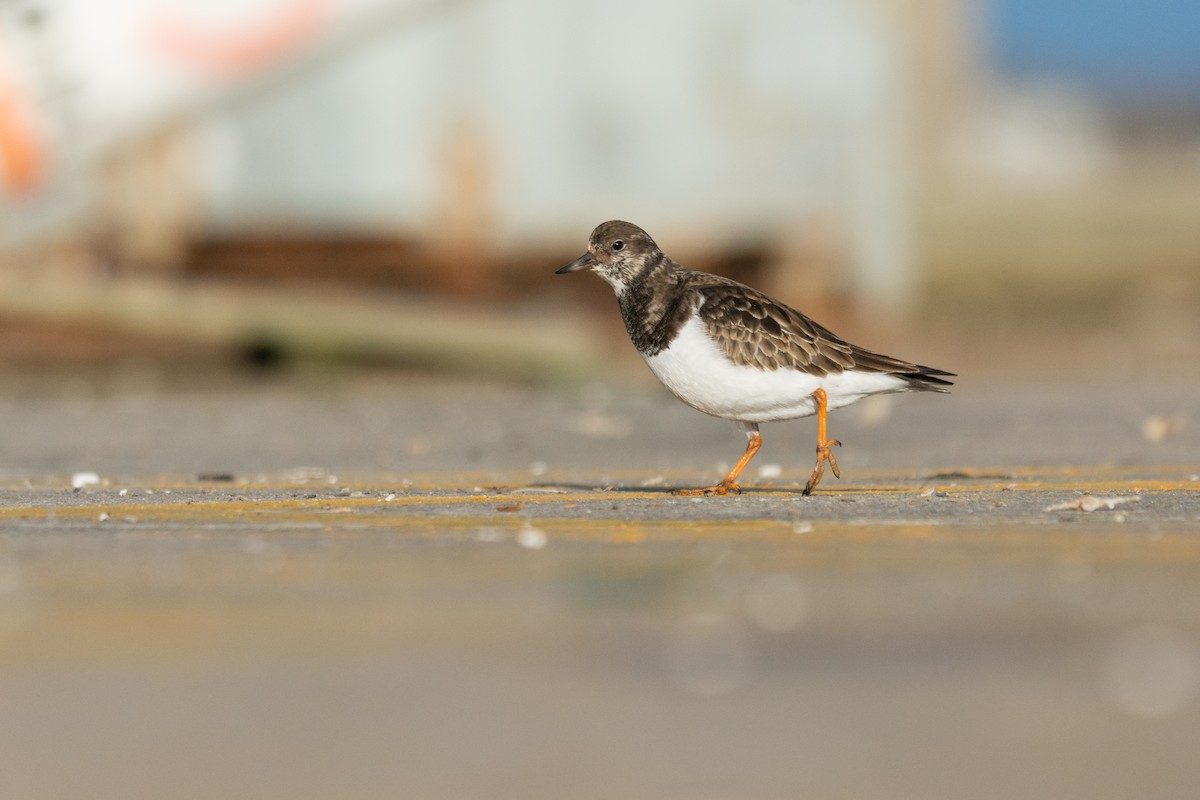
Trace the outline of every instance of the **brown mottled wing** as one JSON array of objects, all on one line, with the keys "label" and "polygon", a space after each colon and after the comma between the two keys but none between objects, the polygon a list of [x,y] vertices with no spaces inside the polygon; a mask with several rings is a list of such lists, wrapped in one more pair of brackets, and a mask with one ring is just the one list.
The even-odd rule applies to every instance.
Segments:
[{"label": "brown mottled wing", "polygon": [[704,299],[696,311],[725,355],[736,363],[771,370],[786,368],[802,370],[817,375],[835,374],[850,369],[866,372],[891,373],[908,379],[915,389],[942,391],[951,383],[936,376],[953,374],[872,352],[848,343],[798,311],[754,289],[724,278],[704,273],[693,273],[688,280],[689,288],[700,293]]}]

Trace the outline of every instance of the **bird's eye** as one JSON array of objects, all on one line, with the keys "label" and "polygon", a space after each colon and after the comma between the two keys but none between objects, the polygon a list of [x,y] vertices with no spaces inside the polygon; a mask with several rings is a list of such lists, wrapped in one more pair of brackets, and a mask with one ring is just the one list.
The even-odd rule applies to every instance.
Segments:
[{"label": "bird's eye", "polygon": [[618,251],[622,250],[624,246],[624,242],[621,240],[617,240],[612,243],[611,248],[614,251]]}]

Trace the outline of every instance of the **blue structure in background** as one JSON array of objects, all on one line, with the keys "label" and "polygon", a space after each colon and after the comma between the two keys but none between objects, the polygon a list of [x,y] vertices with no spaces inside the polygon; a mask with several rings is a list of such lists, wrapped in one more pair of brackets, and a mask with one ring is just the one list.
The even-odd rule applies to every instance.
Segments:
[{"label": "blue structure in background", "polygon": [[1170,104],[1200,107],[1200,3],[1195,0],[984,0],[986,44],[993,67],[1003,74],[1020,78],[1042,78],[1066,81],[1084,88],[1101,101],[1124,105]]}]

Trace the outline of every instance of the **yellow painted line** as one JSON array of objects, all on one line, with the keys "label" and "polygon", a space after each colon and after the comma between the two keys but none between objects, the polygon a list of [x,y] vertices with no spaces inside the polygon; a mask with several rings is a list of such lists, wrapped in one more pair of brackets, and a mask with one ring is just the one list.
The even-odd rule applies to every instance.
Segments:
[{"label": "yellow painted line", "polygon": [[[806,521],[798,524],[777,520],[638,520],[546,518],[533,520],[515,515],[340,515],[327,509],[283,510],[271,515],[270,523],[285,528],[311,528],[334,541],[345,537],[378,536],[401,533],[406,541],[472,541],[516,548],[520,531],[532,525],[545,533],[551,550],[555,543],[599,543],[612,545],[671,544],[699,542],[787,545],[773,552],[772,562],[777,569],[824,565],[854,568],[872,564],[892,566],[939,564],[947,569],[972,569],[1008,565],[1171,565],[1200,565],[1200,539],[1188,524],[1118,524],[1101,533],[1077,526],[1028,525],[1001,520],[995,524],[961,525],[926,522],[846,521]],[[245,521],[242,513],[195,516],[179,513],[196,507],[160,506],[154,510],[166,513],[139,519],[150,522],[188,522],[217,527],[224,521]]]},{"label": "yellow painted line", "polygon": [[[319,472],[312,477],[298,480],[281,473],[254,476],[239,475],[230,481],[200,481],[184,475],[137,476],[106,476],[100,489],[125,487],[131,490],[241,492],[260,490],[326,491],[338,486],[401,493],[441,490],[471,491],[477,488],[511,490],[515,487],[529,490],[556,485],[580,492],[620,485],[628,492],[662,493],[675,486],[699,486],[718,477],[704,472],[665,472],[649,476],[645,470],[558,472],[536,476],[523,471],[416,473]],[[1160,486],[1165,490],[1200,490],[1200,463],[1132,466],[1021,467],[1005,469],[978,468],[917,473],[907,470],[855,471],[843,484],[829,477],[820,492],[912,491],[918,489],[958,490],[998,488],[1071,489],[1095,489]],[[773,491],[786,492],[801,487],[809,472],[800,470],[787,479],[757,480],[751,475],[742,485],[751,492]],[[70,481],[64,476],[43,476],[27,480],[11,479],[0,482],[0,489],[28,490],[67,489]],[[653,476],[654,485],[645,484]]]},{"label": "yellow painted line", "polygon": [[94,519],[102,513],[108,513],[110,518],[133,517],[146,520],[217,516],[234,517],[300,510],[312,512],[328,513],[332,510],[417,506],[476,505],[493,503],[501,505],[527,503],[534,499],[573,502],[632,496],[628,493],[610,494],[567,494],[528,495],[524,494],[458,495],[397,495],[391,502],[381,497],[335,497],[256,500],[222,500],[183,502],[103,504],[64,506],[35,506],[0,508],[0,519],[38,518],[51,517],[66,519]]},{"label": "yellow painted line", "polygon": [[[534,483],[512,480],[459,483],[411,483],[407,485],[376,481],[339,481],[336,486],[354,491],[395,494],[394,503],[412,498],[446,502],[456,502],[498,498],[518,500],[525,498],[548,500],[569,497],[574,500],[628,497],[666,497],[673,488],[698,486],[703,480],[682,480],[642,487],[635,483],[597,483],[593,489],[581,481],[544,482]],[[975,493],[1021,491],[1087,491],[1093,493],[1105,491],[1200,492],[1200,480],[1145,477],[1081,480],[1019,479],[978,482],[942,481],[906,482],[858,480],[854,482],[822,484],[816,495],[922,494],[930,489],[955,493]],[[267,483],[232,485],[180,483],[162,487],[175,491],[225,492],[239,494],[261,491],[330,491],[334,485]],[[742,486],[746,495],[790,496],[799,494],[804,482],[781,484],[776,481],[757,483],[747,481]],[[318,498],[304,498],[308,503],[350,499],[382,501],[382,497],[340,498],[326,494]],[[450,497],[430,494],[439,491],[458,492]]]},{"label": "yellow painted line", "polygon": [[[666,487],[649,489],[602,490],[578,492],[499,491],[495,493],[429,494],[422,491],[396,492],[390,501],[380,496],[358,497],[327,497],[255,500],[195,499],[185,502],[18,506],[0,509],[0,519],[58,518],[75,520],[94,519],[104,512],[114,519],[133,517],[142,520],[156,520],[217,517],[230,518],[293,511],[328,514],[332,510],[437,506],[461,506],[468,509],[487,505],[517,507],[529,505],[620,503],[635,500],[660,500],[666,502],[693,502],[710,504],[716,508],[734,498],[711,498],[687,499],[670,496]],[[1098,496],[1120,493],[1144,496],[1180,492],[1200,494],[1200,485],[1193,481],[1123,480],[1074,483],[1012,482],[964,485],[958,484],[837,486],[819,489],[817,497],[863,497],[875,495],[899,495],[922,499],[930,489],[951,496],[971,496],[994,493],[1016,495],[1026,492],[1085,492]],[[795,500],[799,508],[808,501],[802,498],[799,487],[748,487],[742,498],[782,498]]]}]

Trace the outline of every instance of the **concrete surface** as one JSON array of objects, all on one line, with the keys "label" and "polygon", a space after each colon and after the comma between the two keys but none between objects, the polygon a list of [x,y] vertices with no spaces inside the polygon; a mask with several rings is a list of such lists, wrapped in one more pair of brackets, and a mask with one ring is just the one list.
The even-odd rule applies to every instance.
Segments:
[{"label": "concrete surface", "polygon": [[1186,798],[1200,781],[1200,444],[1194,379],[1138,387],[1050,381],[964,385],[951,396],[912,396],[845,409],[830,416],[844,479],[827,477],[813,498],[798,494],[812,462],[812,420],[769,426],[740,498],[672,498],[666,488],[714,481],[743,446],[735,428],[682,407],[655,387],[554,389],[385,374],[304,373],[264,379],[174,374],[135,364],[92,375],[7,374],[0,379],[0,750],[0,798],[397,798]]}]

